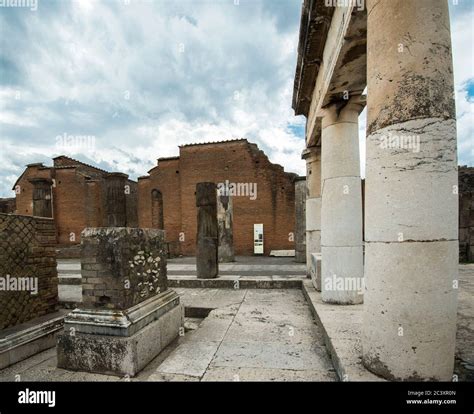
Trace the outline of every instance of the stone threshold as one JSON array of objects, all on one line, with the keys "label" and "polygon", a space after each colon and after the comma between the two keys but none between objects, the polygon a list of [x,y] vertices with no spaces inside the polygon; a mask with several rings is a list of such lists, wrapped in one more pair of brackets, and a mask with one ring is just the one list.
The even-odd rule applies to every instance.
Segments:
[{"label": "stone threshold", "polygon": [[201,288],[224,289],[302,289],[302,278],[279,276],[266,276],[252,277],[227,275],[212,279],[199,279],[195,276],[174,276],[170,275],[168,278],[168,286],[171,288]]},{"label": "stone threshold", "polygon": [[361,334],[363,305],[336,305],[324,303],[321,298],[321,293],[316,290],[310,280],[304,280],[302,283],[302,290],[316,321],[323,331],[326,346],[330,354],[333,364],[338,376],[341,381],[385,381],[385,379],[379,377],[372,373],[363,366],[362,361]]},{"label": "stone threshold", "polygon": [[69,311],[61,310],[56,312],[34,319],[19,325],[2,330],[0,334],[0,370],[45,350],[56,346],[56,338],[58,333],[63,327],[64,319]]}]

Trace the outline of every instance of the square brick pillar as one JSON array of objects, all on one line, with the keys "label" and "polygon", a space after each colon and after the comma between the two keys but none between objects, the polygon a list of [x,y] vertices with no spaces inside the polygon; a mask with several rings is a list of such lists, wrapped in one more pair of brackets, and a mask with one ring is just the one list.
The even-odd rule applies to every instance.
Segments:
[{"label": "square brick pillar", "polygon": [[88,228],[83,231],[81,237],[81,262],[83,286],[83,302],[80,308],[73,311],[65,320],[64,333],[58,338],[58,367],[73,370],[113,375],[127,375],[134,376],[162,351],[165,347],[177,337],[183,324],[183,313],[177,293],[167,288],[165,231],[161,230],[117,227],[119,228]]}]

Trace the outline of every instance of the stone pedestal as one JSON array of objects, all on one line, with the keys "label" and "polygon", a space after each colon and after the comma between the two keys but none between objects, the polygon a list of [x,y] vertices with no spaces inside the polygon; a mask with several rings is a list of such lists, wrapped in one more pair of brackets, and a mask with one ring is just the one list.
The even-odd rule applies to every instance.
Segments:
[{"label": "stone pedestal", "polygon": [[295,182],[295,257],[295,261],[301,263],[306,263],[306,210],[307,186],[305,177],[298,177]]},{"label": "stone pedestal", "polygon": [[214,183],[206,182],[196,184],[197,227],[197,239],[196,254],[197,278],[214,278],[218,276],[218,235],[217,212],[217,188]]},{"label": "stone pedestal", "polygon": [[217,195],[217,209],[218,231],[218,260],[222,263],[235,261],[233,239],[233,204],[231,196],[221,194],[218,190]]},{"label": "stone pedestal", "polygon": [[58,367],[73,370],[92,372],[113,375],[125,375],[134,376],[153,359],[171,342],[177,337],[183,324],[183,313],[178,294],[167,288],[165,239],[164,231],[151,229],[113,228],[91,228],[83,231],[81,246],[82,250],[81,254],[83,289],[83,304],[66,317],[64,324],[64,332],[58,337]]},{"label": "stone pedestal", "polygon": [[345,101],[330,106],[327,110],[322,122],[322,196],[321,219],[322,237],[321,241],[322,263],[321,267],[322,275],[321,284],[322,300],[329,303],[346,304],[354,304],[361,303],[363,299],[362,291],[363,275],[362,218],[362,196],[360,170],[358,128],[358,117],[363,107],[358,97],[354,97],[349,101]]},{"label": "stone pedestal", "polygon": [[456,128],[448,1],[442,0],[425,0],[413,1],[396,0],[384,1],[368,0],[368,98],[366,191],[365,196],[366,216],[365,309],[362,340],[364,365],[375,373],[392,380],[452,380],[455,347],[458,263],[458,218]]},{"label": "stone pedestal", "polygon": [[311,278],[312,266],[311,254],[321,252],[321,147],[308,147],[303,152],[302,157],[306,162],[306,168],[307,172],[306,179],[307,188],[306,211],[306,254],[307,276]]}]

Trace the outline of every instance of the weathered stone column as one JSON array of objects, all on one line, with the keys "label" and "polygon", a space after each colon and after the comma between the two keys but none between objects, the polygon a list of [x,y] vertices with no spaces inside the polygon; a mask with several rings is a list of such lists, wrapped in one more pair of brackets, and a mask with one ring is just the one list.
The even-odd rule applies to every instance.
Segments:
[{"label": "weathered stone column", "polygon": [[115,375],[134,375],[153,359],[172,341],[177,337],[183,324],[183,314],[178,294],[167,287],[165,234],[163,230],[128,228],[86,228],[81,235],[81,257],[83,300],[81,307],[70,314],[65,318],[64,333],[58,337],[58,367],[73,370],[93,372]]},{"label": "weathered stone column", "polygon": [[363,329],[363,363],[372,371],[386,378],[400,380],[451,380],[453,371],[456,325],[458,258],[458,216],[456,130],[449,13],[447,0],[368,0],[368,108],[366,190],[366,254],[365,269],[366,287]]},{"label": "weathered stone column", "polygon": [[233,239],[233,206],[232,197],[228,195],[220,194],[218,189],[217,194],[217,209],[218,231],[218,256],[219,262],[231,262],[235,261]]},{"label": "weathered stone column", "polygon": [[307,189],[306,210],[306,254],[307,274],[312,280],[314,286],[319,292],[321,284],[321,275],[318,267],[316,258],[320,259],[321,247],[321,147],[308,147],[303,152],[302,157],[306,162],[307,175],[306,176]]},{"label": "weathered stone column", "polygon": [[321,268],[322,278],[321,283],[322,301],[341,304],[352,304],[361,303],[363,299],[363,256],[362,233],[362,205],[359,148],[358,129],[358,117],[363,107],[359,97],[355,96],[349,100],[334,104],[328,107],[322,121],[322,196],[321,219],[322,236],[321,241],[322,261]]},{"label": "weathered stone column", "polygon": [[218,276],[218,235],[217,212],[217,188],[215,184],[210,182],[204,182],[196,185],[197,226],[197,239],[196,252],[197,278],[214,278]]},{"label": "weathered stone column", "polygon": [[306,263],[306,206],[307,190],[306,177],[300,177],[295,180],[295,255],[295,261],[301,263]]},{"label": "weathered stone column", "polygon": [[111,227],[127,226],[126,201],[125,187],[129,176],[126,174],[116,172],[107,174],[105,178],[106,185],[105,188],[105,207],[104,211],[105,215],[105,219],[104,223]]},{"label": "weathered stone column", "polygon": [[52,194],[51,187],[53,183],[51,179],[43,178],[33,178],[28,180],[33,186],[33,216],[43,217],[53,218],[52,209]]}]

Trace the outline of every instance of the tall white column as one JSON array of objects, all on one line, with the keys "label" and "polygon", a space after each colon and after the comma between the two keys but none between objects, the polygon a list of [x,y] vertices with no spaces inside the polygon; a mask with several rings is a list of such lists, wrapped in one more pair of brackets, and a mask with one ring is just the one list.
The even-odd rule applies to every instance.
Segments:
[{"label": "tall white column", "polygon": [[321,266],[322,274],[321,289],[323,302],[343,304],[355,304],[363,302],[363,256],[362,233],[362,202],[360,168],[358,129],[358,117],[363,107],[360,97],[354,97],[349,101],[339,102],[328,107],[322,121],[322,198],[321,221],[322,235],[321,240],[322,262]]},{"label": "tall white column", "polygon": [[307,188],[306,211],[306,251],[307,275],[312,277],[313,284],[317,290],[321,290],[320,283],[320,274],[317,274],[316,264],[312,258],[312,254],[321,254],[321,147],[314,146],[306,148],[301,157],[306,161],[307,172],[306,179]]},{"label": "tall white column", "polygon": [[366,290],[363,329],[363,363],[373,372],[389,379],[402,380],[450,380],[453,372],[456,324],[458,257],[458,219],[456,129],[448,0],[368,0],[368,108],[365,230],[366,242],[365,271]]}]

